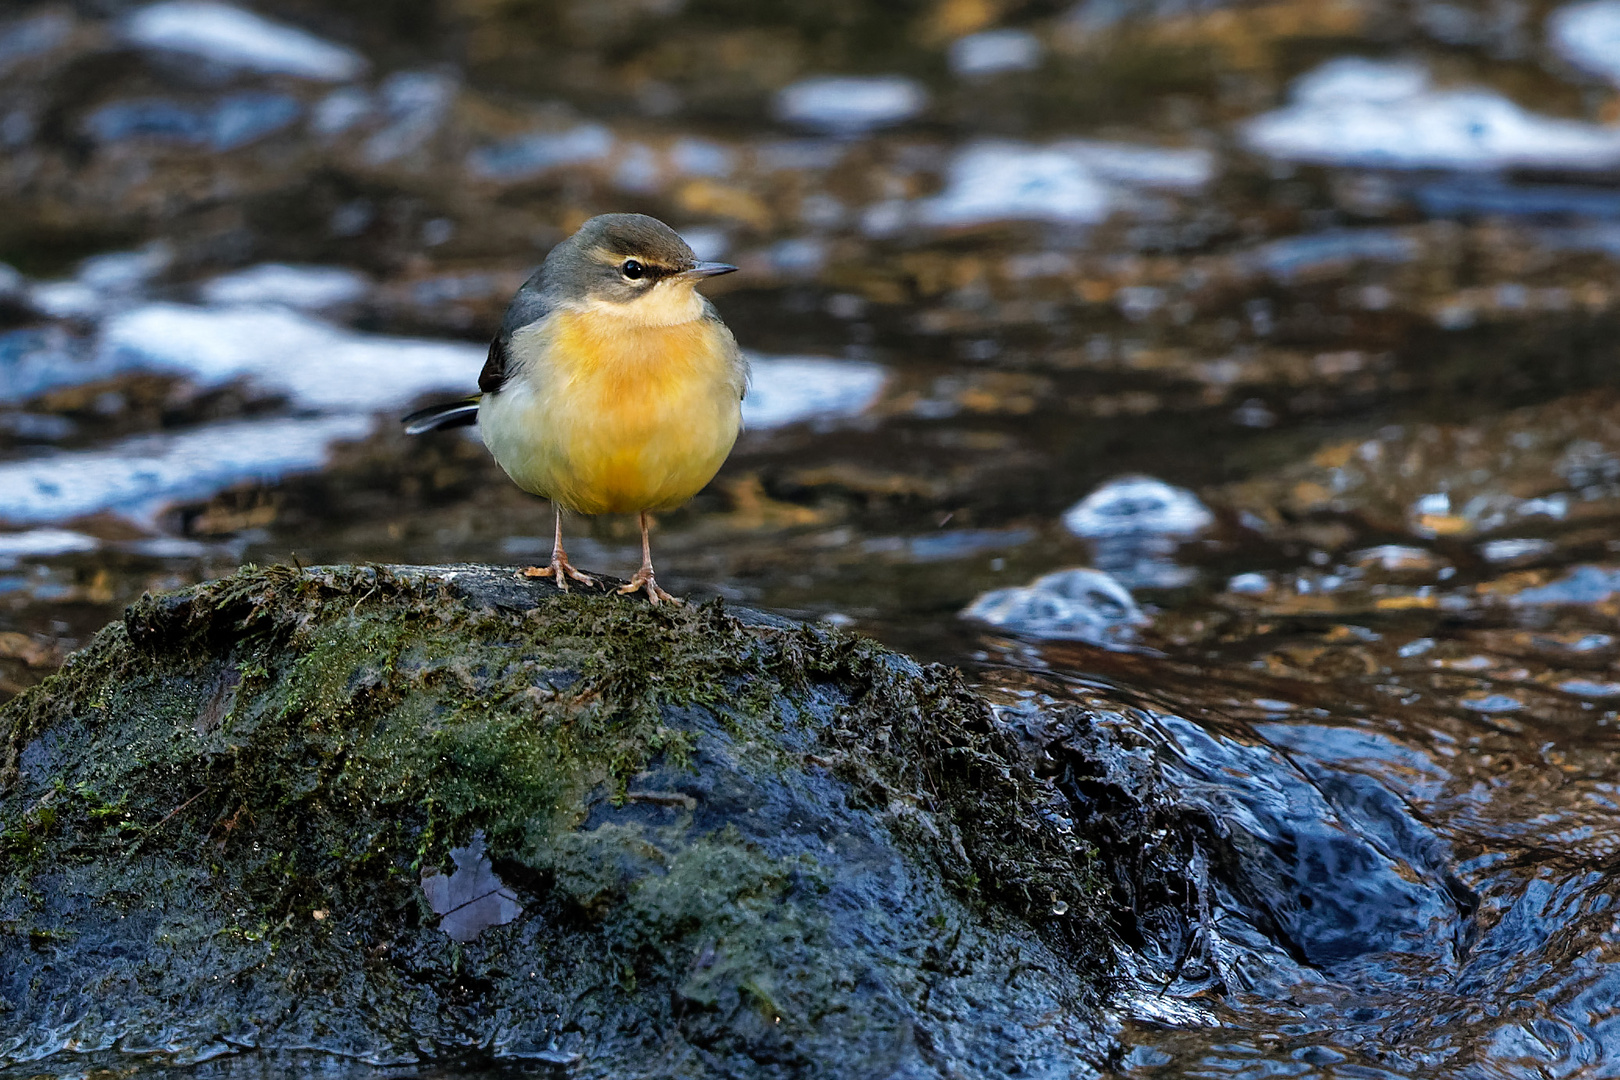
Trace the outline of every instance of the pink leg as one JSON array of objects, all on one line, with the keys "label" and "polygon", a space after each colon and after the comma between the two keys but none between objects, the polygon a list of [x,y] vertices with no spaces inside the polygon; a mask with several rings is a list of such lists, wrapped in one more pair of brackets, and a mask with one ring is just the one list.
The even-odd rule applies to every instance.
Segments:
[{"label": "pink leg", "polygon": [[561,524],[561,509],[553,503],[556,523],[554,547],[550,563],[546,567],[531,566],[519,571],[519,576],[535,578],[551,577],[561,591],[569,591],[568,579],[571,579],[587,586],[596,586],[596,579],[577,570],[569,562],[563,546]]},{"label": "pink leg", "polygon": [[643,555],[642,565],[627,585],[617,590],[621,594],[632,594],[645,589],[650,605],[657,606],[662,600],[678,605],[683,602],[667,592],[657,585],[651,560],[649,534],[649,516],[645,510],[640,515]]}]

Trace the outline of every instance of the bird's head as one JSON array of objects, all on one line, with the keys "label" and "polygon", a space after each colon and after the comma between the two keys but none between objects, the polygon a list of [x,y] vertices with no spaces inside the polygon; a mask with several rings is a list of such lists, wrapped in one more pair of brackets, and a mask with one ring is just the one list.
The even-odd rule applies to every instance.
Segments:
[{"label": "bird's head", "polygon": [[589,219],[575,234],[551,251],[544,268],[545,287],[562,303],[647,326],[674,325],[700,317],[704,306],[694,287],[703,279],[739,269],[726,263],[699,261],[688,244],[673,229],[653,217],[637,214],[604,214]]}]

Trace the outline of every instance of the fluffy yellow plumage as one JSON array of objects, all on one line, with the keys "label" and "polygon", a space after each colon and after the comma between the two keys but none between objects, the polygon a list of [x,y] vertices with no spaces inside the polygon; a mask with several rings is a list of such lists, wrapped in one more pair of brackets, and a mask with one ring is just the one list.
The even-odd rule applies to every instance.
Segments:
[{"label": "fluffy yellow plumage", "polygon": [[597,514],[664,510],[683,504],[711,480],[730,452],[739,432],[741,387],[731,335],[719,321],[702,317],[674,325],[648,325],[587,311],[557,313],[529,334],[539,340],[520,342],[534,369],[530,378],[482,402],[478,419],[486,444],[506,472],[520,487],[578,513]]}]

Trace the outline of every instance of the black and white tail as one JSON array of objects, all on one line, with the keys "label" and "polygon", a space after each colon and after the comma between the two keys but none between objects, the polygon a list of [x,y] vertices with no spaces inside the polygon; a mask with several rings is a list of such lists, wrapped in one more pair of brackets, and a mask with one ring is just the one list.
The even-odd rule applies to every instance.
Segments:
[{"label": "black and white tail", "polygon": [[407,435],[417,435],[431,431],[472,425],[476,422],[480,398],[473,397],[452,402],[434,405],[414,412],[402,419]]}]

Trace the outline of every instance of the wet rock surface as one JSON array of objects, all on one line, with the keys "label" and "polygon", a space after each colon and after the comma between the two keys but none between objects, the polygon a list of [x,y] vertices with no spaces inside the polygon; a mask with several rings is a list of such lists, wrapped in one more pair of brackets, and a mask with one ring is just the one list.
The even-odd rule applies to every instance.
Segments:
[{"label": "wet rock surface", "polygon": [[[575,1076],[805,1076],[1094,1075],[1114,1051],[1102,1003],[1116,976],[1110,940],[1132,907],[1177,910],[1162,839],[1145,847],[1148,786],[1086,780],[1114,802],[1077,804],[1025,760],[1032,751],[949,671],[920,667],[865,640],[716,605],[671,612],[601,594],[567,596],[501,569],[460,566],[249,570],[202,588],[141,599],[50,681],[5,707],[0,850],[0,1060],[20,1076],[97,1064],[190,1063],[240,1051],[316,1050],[381,1066],[440,1058],[549,1062]],[[1067,768],[1114,769],[1096,737],[1069,750]]]}]

